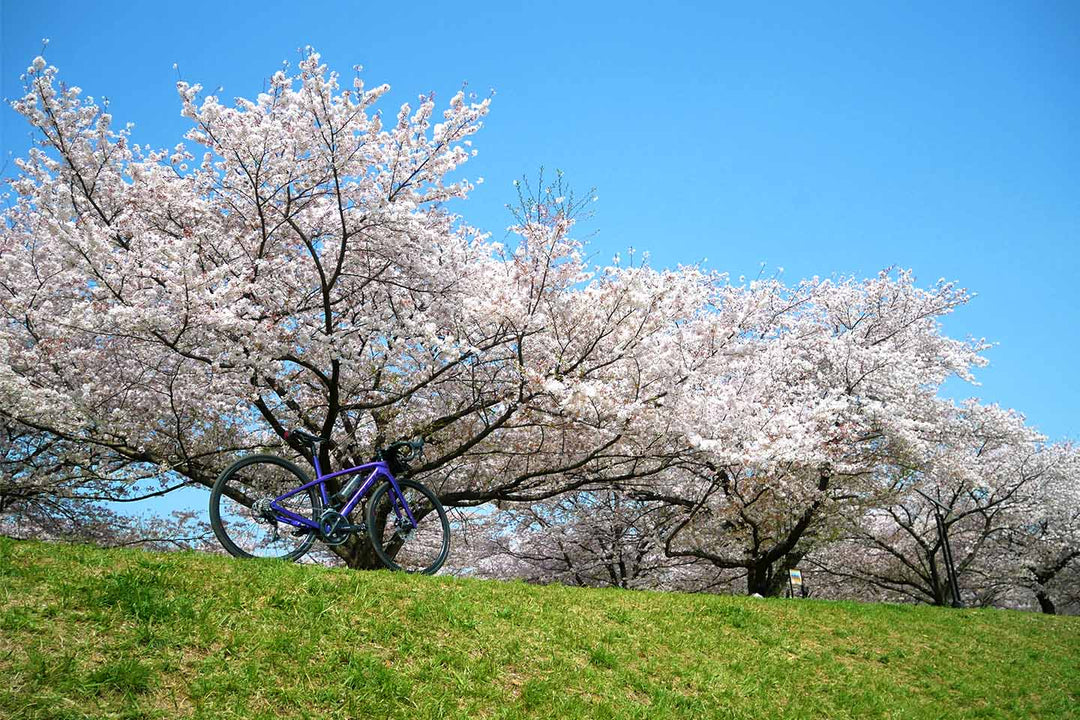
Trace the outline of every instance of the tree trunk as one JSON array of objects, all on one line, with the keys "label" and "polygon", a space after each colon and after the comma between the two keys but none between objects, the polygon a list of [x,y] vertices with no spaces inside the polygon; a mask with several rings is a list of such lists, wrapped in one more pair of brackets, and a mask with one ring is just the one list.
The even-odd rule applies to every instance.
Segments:
[{"label": "tree trunk", "polygon": [[[347,567],[351,569],[376,570],[386,568],[374,551],[368,532],[354,534],[348,541],[341,545],[332,547],[333,552],[345,561]],[[361,516],[365,514],[362,506],[354,510],[353,517]],[[386,513],[382,513],[376,522],[381,523],[386,523]]]},{"label": "tree trunk", "polygon": [[1054,615],[1056,614],[1056,607],[1051,598],[1047,595],[1045,591],[1040,589],[1041,590],[1036,591],[1036,599],[1038,600],[1042,613]]},{"label": "tree trunk", "polygon": [[[374,551],[369,535],[365,532],[356,534],[343,544],[332,548],[335,553],[342,558],[350,569],[378,570],[386,567]],[[375,535],[381,537],[390,512],[390,505],[384,494],[382,506],[376,510],[376,520]],[[403,543],[401,537],[396,537],[384,542],[383,551],[391,558],[395,558]],[[412,508],[414,517],[418,523],[434,509],[429,507]],[[363,513],[358,509],[353,512],[354,517]]]},{"label": "tree trunk", "polygon": [[1045,591],[1045,586],[1052,580],[1067,566],[1075,559],[1080,556],[1080,549],[1067,549],[1060,554],[1055,562],[1047,566],[1032,568],[1038,585],[1035,593],[1041,609],[1044,614],[1056,614],[1056,606]]},{"label": "tree trunk", "polygon": [[748,568],[747,583],[747,595],[759,594],[765,597],[777,597],[783,594],[783,584],[781,576],[773,574],[773,563],[763,561]]},{"label": "tree trunk", "polygon": [[333,552],[341,558],[350,569],[357,569],[372,570],[386,568],[374,552],[370,541],[366,534],[352,537],[346,543],[332,548]]},{"label": "tree trunk", "polygon": [[930,577],[930,587],[933,606],[945,606],[947,603],[947,595],[949,591],[949,587],[947,579],[942,577],[937,560],[937,552],[941,547],[939,539],[938,544],[933,547],[927,556],[927,561]]},{"label": "tree trunk", "polygon": [[748,594],[757,593],[765,597],[778,597],[784,595],[789,586],[789,571],[796,568],[805,556],[805,551],[798,551],[785,554],[779,560],[771,561],[763,559],[758,560],[756,564],[748,568],[747,585]]}]

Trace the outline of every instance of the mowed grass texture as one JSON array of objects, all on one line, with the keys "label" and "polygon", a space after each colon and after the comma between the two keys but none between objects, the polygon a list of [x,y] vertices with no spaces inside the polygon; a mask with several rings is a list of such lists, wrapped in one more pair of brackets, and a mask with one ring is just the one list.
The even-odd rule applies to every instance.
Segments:
[{"label": "mowed grass texture", "polygon": [[0,539],[0,717],[5,718],[917,718],[1080,718],[1080,619],[1011,612],[585,589],[342,570],[191,554],[157,554]]}]

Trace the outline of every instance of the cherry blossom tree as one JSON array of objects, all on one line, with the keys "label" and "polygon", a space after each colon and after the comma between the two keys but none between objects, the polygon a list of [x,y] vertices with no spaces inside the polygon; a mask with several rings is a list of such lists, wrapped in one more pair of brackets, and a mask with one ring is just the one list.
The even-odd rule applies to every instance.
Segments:
[{"label": "cherry blossom tree", "polygon": [[[909,272],[885,273],[867,282],[818,280],[771,292],[762,321],[686,385],[680,403],[681,432],[695,452],[685,455],[665,497],[686,509],[684,521],[667,539],[668,554],[703,559],[720,568],[745,570],[748,593],[776,594],[782,591],[788,573],[834,522],[842,508],[874,502],[873,484],[869,481],[881,466],[919,442],[918,428],[930,421],[925,410],[941,383],[949,376],[970,377],[970,367],[980,364],[981,343],[956,341],[942,334],[938,319],[968,299],[967,292],[943,281],[927,291],[917,287]],[[638,496],[662,498],[644,487]]]},{"label": "cherry blossom tree", "polygon": [[1023,589],[1033,594],[1042,613],[1055,614],[1063,607],[1074,612],[1080,609],[1080,451],[1071,444],[1061,443],[1042,448],[1040,462],[1045,469],[1027,490],[1025,503],[1013,509],[1008,527],[983,559],[995,576],[1010,577],[1009,586]]},{"label": "cherry blossom tree", "polygon": [[1022,524],[1030,521],[1032,492],[1052,469],[1053,459],[1040,445],[1042,439],[1016,413],[970,401],[960,407],[938,400],[939,421],[924,428],[925,438],[904,461],[886,468],[878,476],[880,503],[848,513],[842,539],[816,560],[831,573],[878,589],[889,599],[905,598],[940,605],[947,604],[951,595],[945,567],[944,552],[936,518],[939,513],[953,555],[960,589],[966,603],[991,605],[1002,592],[1016,586],[1018,580],[1001,561],[1000,545],[1013,534],[1019,517]]},{"label": "cherry blossom tree", "polygon": [[[0,415],[49,443],[66,478],[106,478],[114,497],[165,490],[179,482],[207,486],[237,454],[279,445],[292,425],[335,439],[337,450],[322,446],[322,465],[361,462],[376,447],[400,437],[425,436],[432,450],[420,468],[450,506],[551,497],[602,478],[652,473],[656,464],[625,440],[623,428],[643,423],[674,383],[661,338],[677,330],[671,318],[693,316],[722,290],[715,276],[699,272],[659,272],[641,266],[590,270],[570,233],[581,204],[556,181],[523,201],[509,246],[494,242],[447,210],[446,202],[467,196],[471,183],[449,178],[473,155],[470,138],[480,127],[490,102],[457,93],[440,115],[431,96],[403,106],[388,124],[374,107],[388,86],[366,87],[358,75],[348,86],[311,51],[293,76],[279,70],[264,93],[228,106],[196,85],[178,82],[183,115],[193,122],[185,143],[160,151],[133,142],[130,126],[116,130],[106,106],[59,81],[57,70],[38,57],[24,75],[25,94],[12,104],[38,132],[38,145],[21,161],[0,235],[0,308],[5,320],[0,346]],[[375,564],[366,543],[354,541],[336,551],[352,566]],[[33,483],[51,483],[46,473],[33,473]]]},{"label": "cherry blossom tree", "polygon": [[207,548],[212,536],[210,529],[190,512],[176,512],[167,517],[142,518],[118,511],[119,504],[147,499],[177,488],[168,487],[143,494],[136,494],[142,476],[124,459],[103,455],[93,464],[71,464],[72,454],[66,440],[9,422],[0,423],[0,534],[22,537],[69,540],[75,539],[110,546],[138,544],[156,548]]}]

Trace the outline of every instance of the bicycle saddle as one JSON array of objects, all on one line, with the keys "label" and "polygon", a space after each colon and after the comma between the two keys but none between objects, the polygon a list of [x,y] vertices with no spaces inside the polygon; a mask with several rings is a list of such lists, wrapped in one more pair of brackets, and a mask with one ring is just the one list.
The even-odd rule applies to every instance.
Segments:
[{"label": "bicycle saddle", "polygon": [[332,440],[328,437],[319,437],[297,429],[291,429],[284,432],[284,437],[287,441],[291,438],[311,444],[322,443],[332,445]]}]

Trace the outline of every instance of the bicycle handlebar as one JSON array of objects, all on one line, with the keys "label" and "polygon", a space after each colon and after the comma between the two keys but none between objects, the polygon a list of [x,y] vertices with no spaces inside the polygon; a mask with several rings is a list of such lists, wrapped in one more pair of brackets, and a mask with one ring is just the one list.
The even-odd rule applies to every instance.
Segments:
[{"label": "bicycle handlebar", "polygon": [[423,453],[424,441],[423,437],[418,437],[410,441],[398,441],[391,444],[383,451],[379,453],[384,456],[391,455],[396,455],[398,460],[404,462],[415,458],[419,456]]},{"label": "bicycle handlebar", "polygon": [[[419,436],[409,441],[402,440],[392,443],[385,448],[377,448],[376,458],[388,460],[393,457],[396,462],[405,463],[422,455],[425,442],[423,438]],[[291,429],[284,432],[285,440],[294,439],[310,445],[325,444],[329,448],[335,447],[335,443],[328,437],[319,437],[298,429]]]}]

